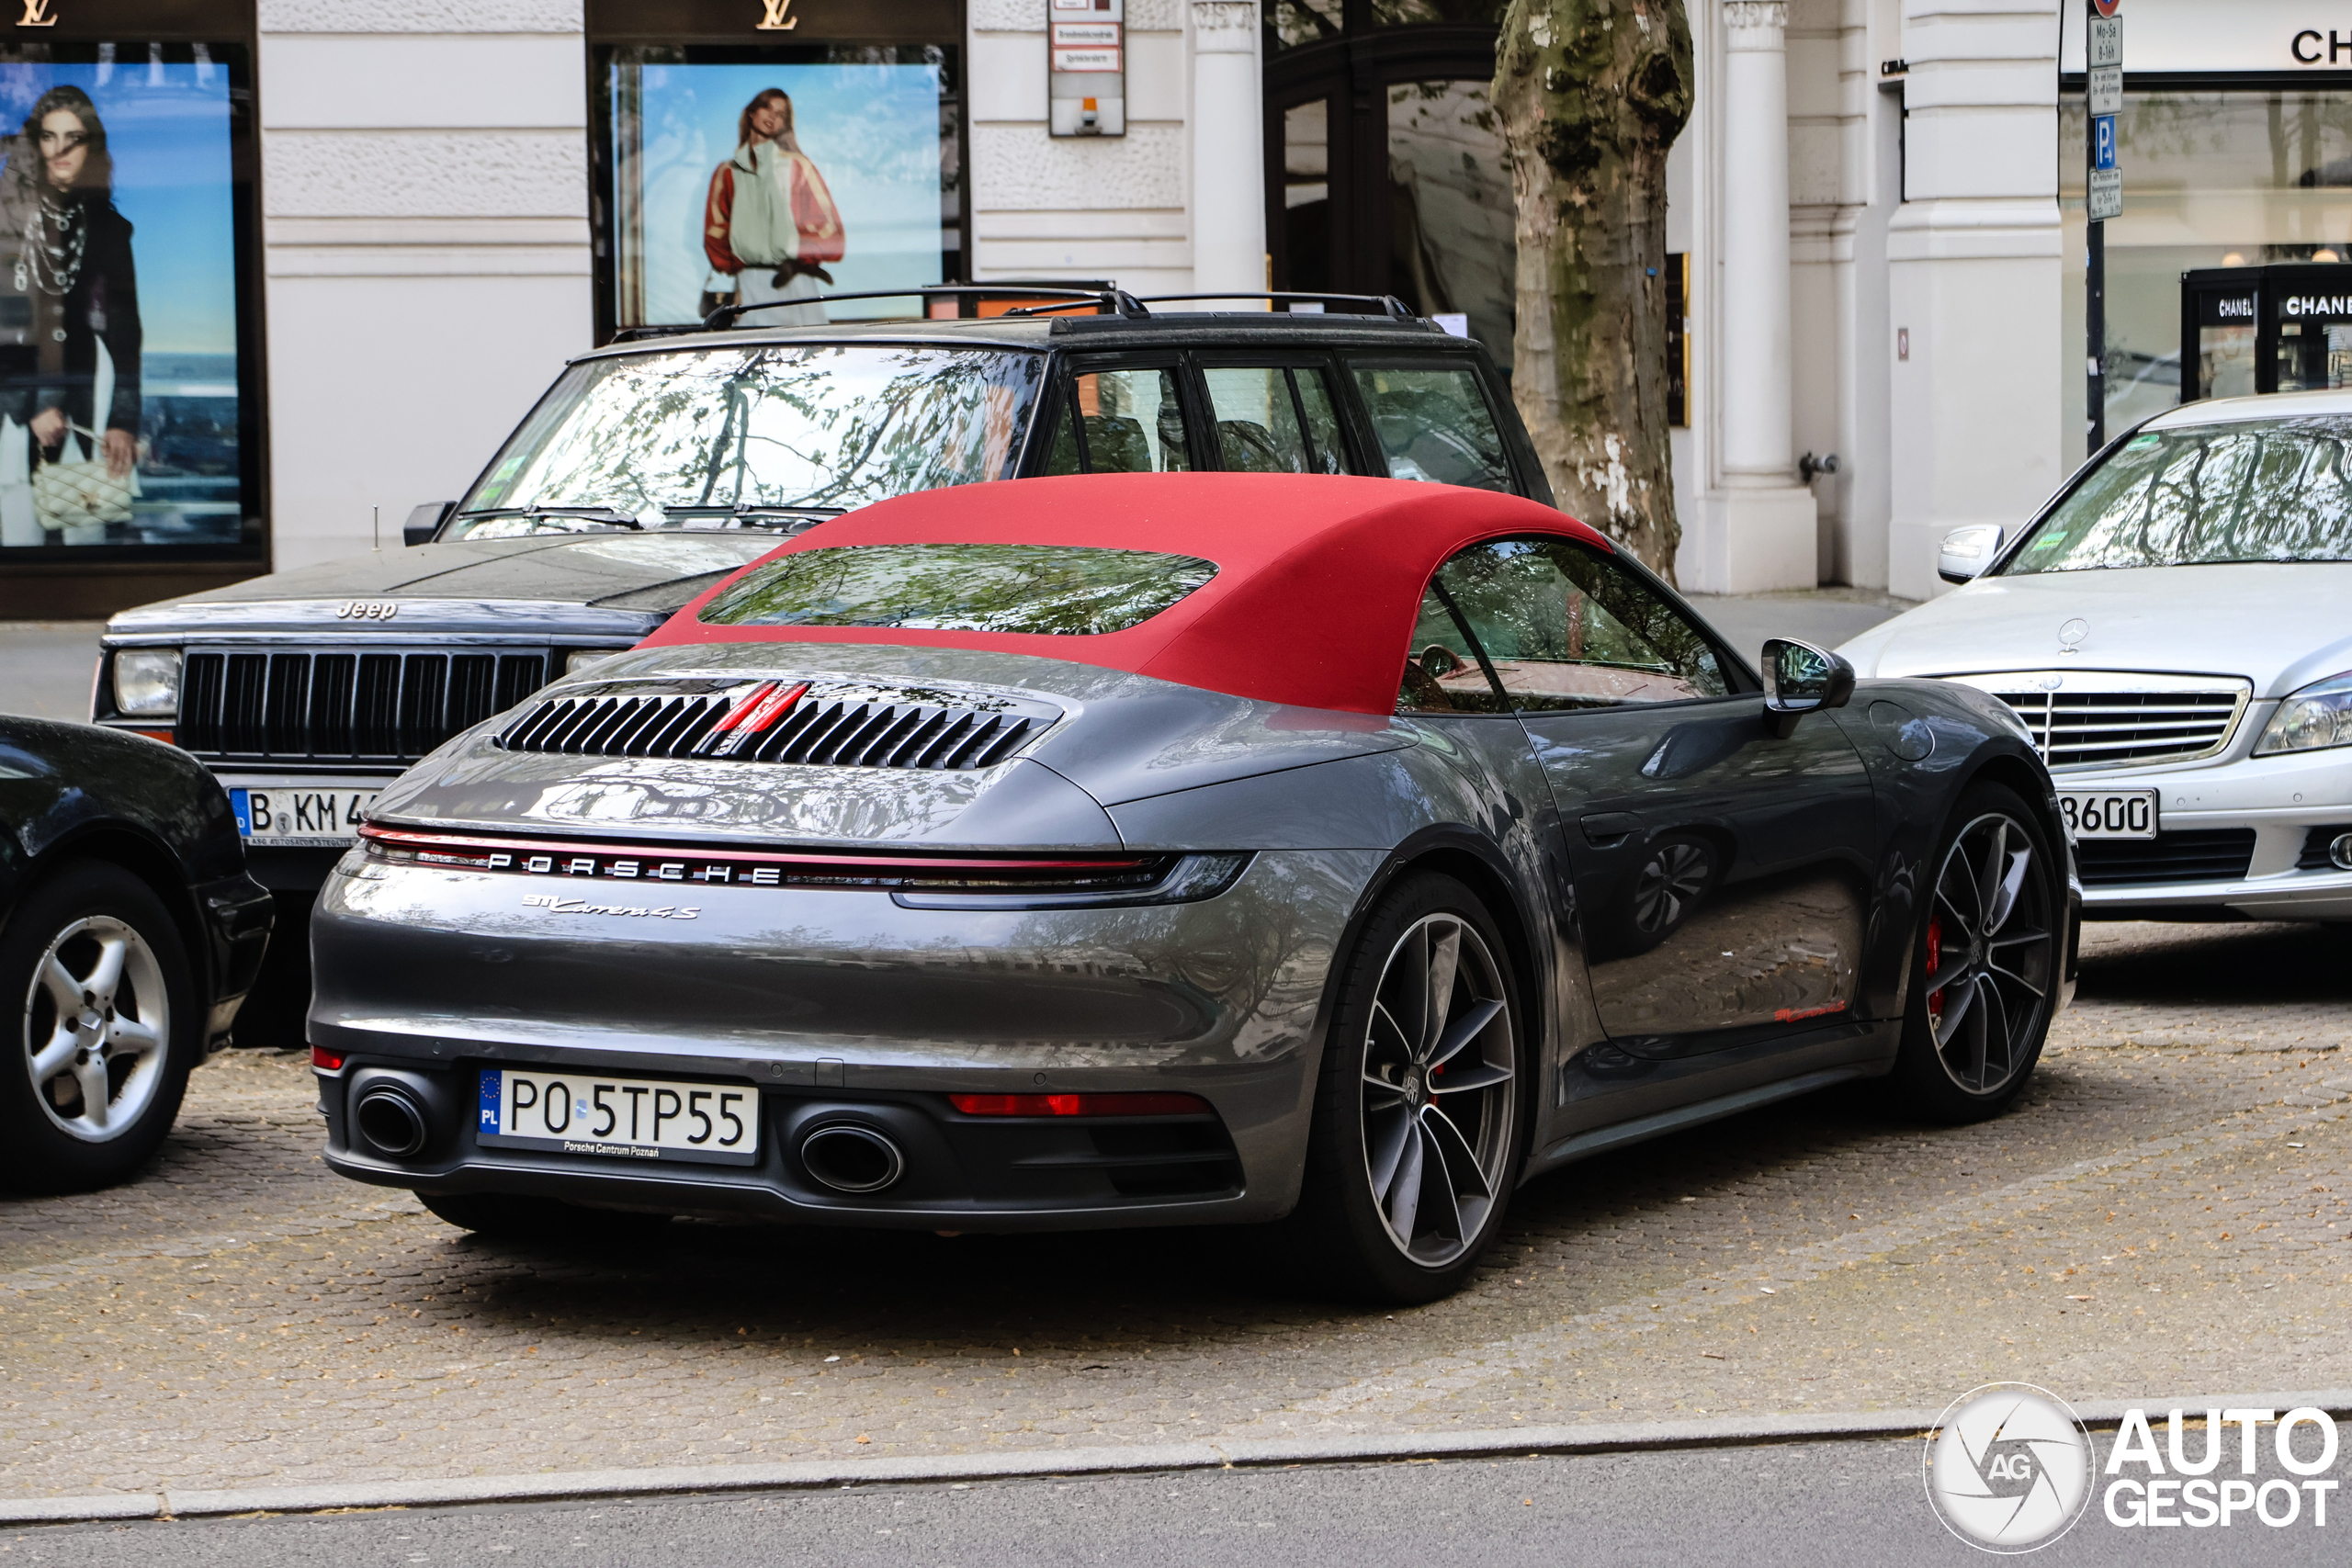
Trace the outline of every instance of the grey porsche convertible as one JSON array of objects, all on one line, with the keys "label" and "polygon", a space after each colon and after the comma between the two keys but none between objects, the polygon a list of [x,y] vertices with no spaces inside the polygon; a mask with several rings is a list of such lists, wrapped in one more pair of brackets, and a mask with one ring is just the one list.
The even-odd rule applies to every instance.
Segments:
[{"label": "grey porsche convertible", "polygon": [[1595,1152],[1855,1078],[1881,1078],[1918,1114],[1954,1123],[1997,1114],[2024,1085],[2072,988],[2080,895],[2049,778],[2021,725],[1996,698],[1948,682],[1856,680],[1838,657],[1792,640],[1769,644],[1761,679],[1666,585],[1593,531],[1525,498],[1380,479],[1138,473],[996,482],[890,500],[794,538],[700,596],[645,643],[458,735],[386,790],[317,905],[311,1039],[335,1170],[415,1191],[445,1221],[496,1235],[609,1235],[687,1213],[973,1231],[1266,1222],[1334,1291],[1403,1303],[1437,1298],[1467,1277],[1520,1182]]}]

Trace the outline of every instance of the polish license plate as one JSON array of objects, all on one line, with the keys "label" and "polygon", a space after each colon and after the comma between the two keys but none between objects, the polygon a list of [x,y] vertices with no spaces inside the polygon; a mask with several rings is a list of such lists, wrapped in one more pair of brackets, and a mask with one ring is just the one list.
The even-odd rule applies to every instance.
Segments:
[{"label": "polish license plate", "polygon": [[228,791],[240,834],[250,843],[293,847],[341,847],[350,845],[378,793],[374,787],[360,790],[287,787],[241,787]]},{"label": "polish license plate", "polygon": [[2152,840],[2158,832],[2158,790],[2152,788],[2109,792],[2061,790],[2058,794],[2059,807],[2070,834],[2079,840]]},{"label": "polish license plate", "polygon": [[627,1158],[749,1165],[757,1159],[759,1138],[758,1091],[749,1086],[606,1077],[593,1074],[486,1068],[481,1070],[477,1140],[481,1145]]}]

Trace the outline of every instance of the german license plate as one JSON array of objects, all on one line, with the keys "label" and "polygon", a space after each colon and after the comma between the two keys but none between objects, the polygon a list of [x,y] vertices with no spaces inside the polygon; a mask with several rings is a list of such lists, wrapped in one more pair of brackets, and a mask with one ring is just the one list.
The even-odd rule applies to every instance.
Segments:
[{"label": "german license plate", "polygon": [[2058,794],[2059,807],[2070,834],[2079,840],[2106,839],[2151,840],[2158,834],[2158,790],[2152,788],[2109,792],[2061,790]]},{"label": "german license plate", "polygon": [[338,847],[350,845],[378,793],[377,789],[312,789],[293,787],[232,788],[229,793],[240,834],[250,843],[293,847]]},{"label": "german license plate", "polygon": [[481,1071],[477,1142],[483,1145],[628,1158],[747,1165],[756,1161],[759,1142],[758,1093],[748,1086],[606,1077],[592,1074],[485,1068]]}]

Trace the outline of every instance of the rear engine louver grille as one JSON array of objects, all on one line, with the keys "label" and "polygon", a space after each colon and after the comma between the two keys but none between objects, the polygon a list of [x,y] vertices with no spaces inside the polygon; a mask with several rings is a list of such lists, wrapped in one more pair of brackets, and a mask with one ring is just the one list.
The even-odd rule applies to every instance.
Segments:
[{"label": "rear engine louver grille", "polygon": [[989,713],[961,707],[847,698],[802,697],[762,733],[735,740],[731,750],[720,750],[731,738],[720,727],[733,704],[725,693],[700,695],[643,694],[557,698],[529,710],[503,731],[499,743],[508,750],[591,756],[681,758],[703,756],[735,761],[936,770],[974,770],[1005,760],[1045,727],[1042,719],[1015,713]]}]

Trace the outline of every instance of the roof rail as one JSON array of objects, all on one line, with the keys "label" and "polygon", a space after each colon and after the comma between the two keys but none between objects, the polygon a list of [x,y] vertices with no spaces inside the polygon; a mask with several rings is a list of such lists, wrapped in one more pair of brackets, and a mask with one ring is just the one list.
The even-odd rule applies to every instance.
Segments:
[{"label": "roof rail", "polygon": [[1366,303],[1379,306],[1384,315],[1394,320],[1415,321],[1421,319],[1398,298],[1393,295],[1372,296],[1357,294],[1328,293],[1238,291],[1227,293],[1197,293],[1140,297],[1136,302],[1145,306],[1166,302],[1231,299],[1261,299],[1275,302],[1306,301]]},{"label": "roof rail", "polygon": [[[975,284],[922,286],[910,288],[838,293],[798,299],[780,299],[748,305],[727,305],[714,310],[702,322],[704,330],[718,331],[730,329],[743,315],[758,310],[853,300],[881,299],[978,296],[992,299],[1029,298],[1062,301],[1060,308],[1091,300],[1105,312],[1132,317],[1148,314],[1132,296],[1117,288],[1067,288]],[[1043,307],[1025,307],[1006,314],[1034,314]]]}]

